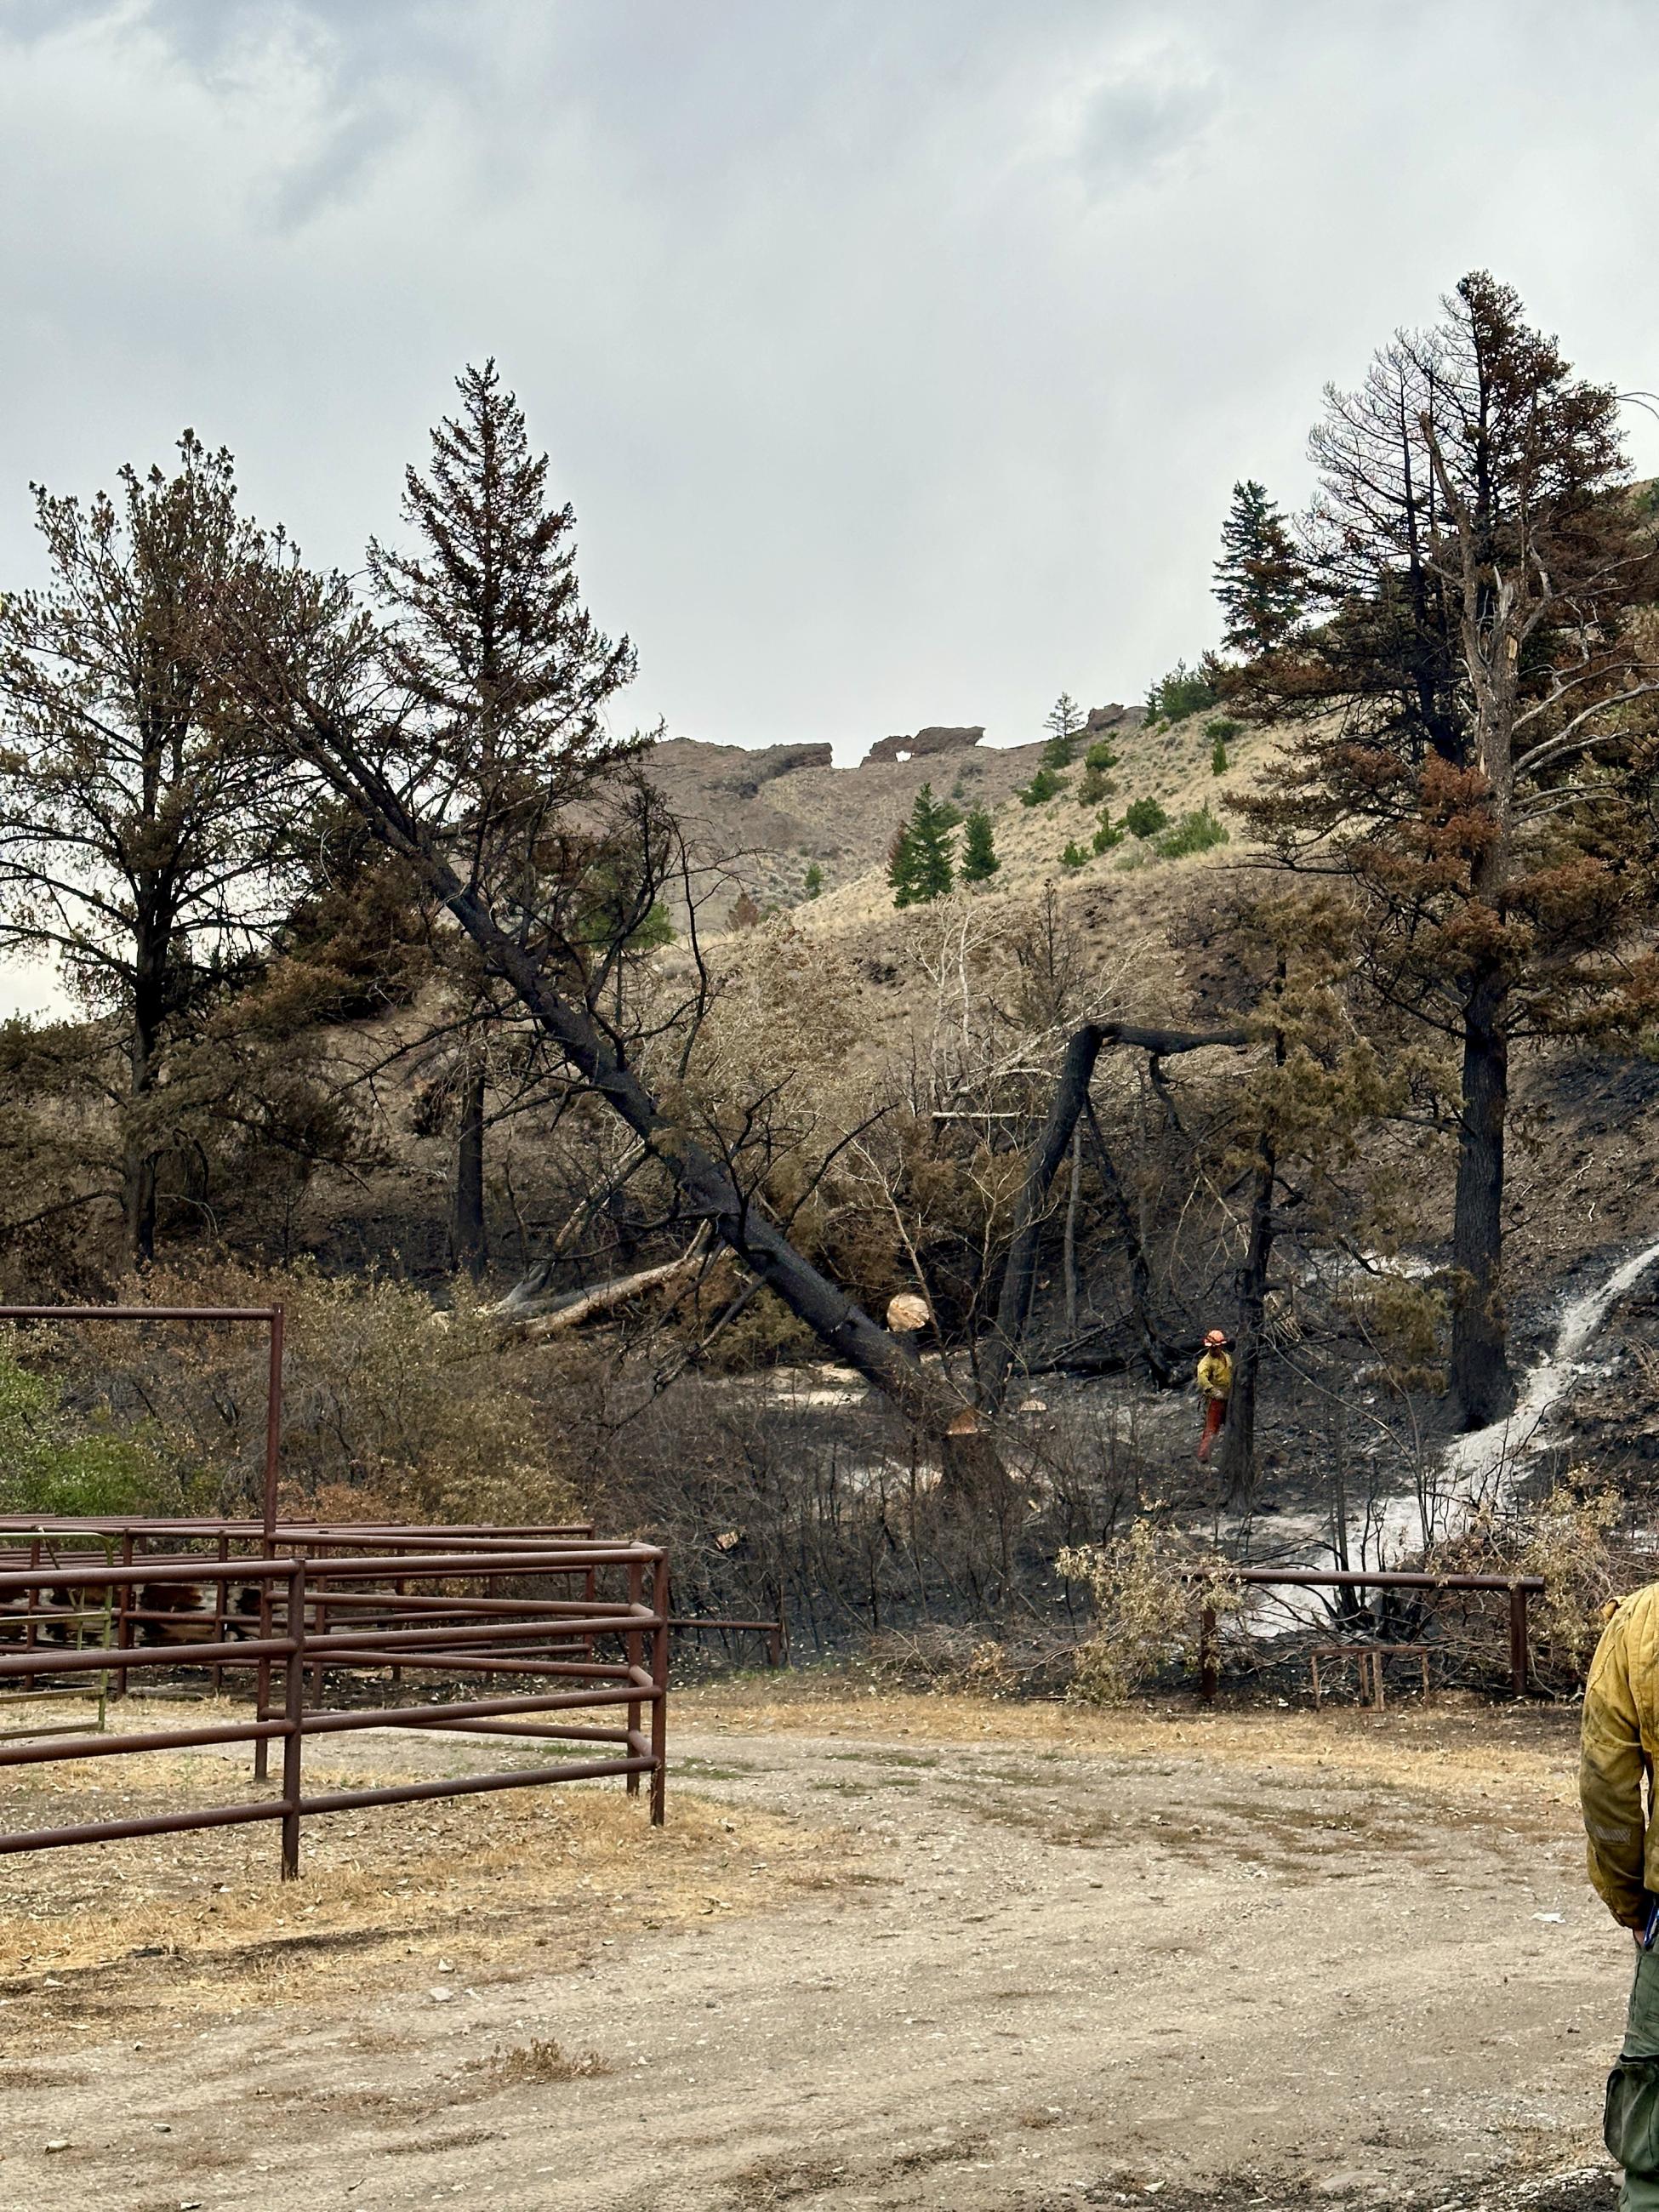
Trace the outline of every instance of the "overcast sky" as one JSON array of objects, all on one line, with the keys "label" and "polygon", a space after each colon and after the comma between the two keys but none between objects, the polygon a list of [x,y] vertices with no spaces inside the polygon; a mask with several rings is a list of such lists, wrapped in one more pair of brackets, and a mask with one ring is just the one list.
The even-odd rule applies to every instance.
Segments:
[{"label": "overcast sky", "polygon": [[[1510,279],[1584,370],[1626,387],[1659,385],[1651,118],[1659,112],[1659,12],[1650,0],[1581,0],[1571,14],[1523,0],[0,0],[0,240],[9,341],[0,353],[0,586],[32,570],[27,481],[91,491],[124,460],[164,457],[183,424],[234,448],[251,506],[291,527],[313,557],[355,568],[367,535],[395,530],[399,481],[465,360],[495,353],[578,515],[582,580],[597,618],[635,640],[641,673],[623,719],[742,744],[828,738],[851,761],[876,737],[933,721],[983,722],[993,742],[1029,739],[1062,686],[1086,704],[1126,698],[1217,635],[1208,570],[1231,483],[1248,472],[1292,504],[1308,489],[1303,446],[1325,380],[1353,380],[1393,325],[1431,318],[1438,295],[1473,264]],[[1635,416],[1637,459],[1659,469],[1659,428]]]}]

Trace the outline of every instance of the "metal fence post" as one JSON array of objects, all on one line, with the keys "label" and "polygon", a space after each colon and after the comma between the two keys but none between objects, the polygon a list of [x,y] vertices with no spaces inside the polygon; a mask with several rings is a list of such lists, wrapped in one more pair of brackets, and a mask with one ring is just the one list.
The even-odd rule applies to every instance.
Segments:
[{"label": "metal fence post", "polygon": [[[133,1601],[140,1594],[132,1584],[124,1580],[119,1588],[117,1603],[116,1643],[118,1651],[129,1649],[132,1639],[132,1613],[136,1608]],[[121,1552],[121,1565],[129,1569],[134,1562],[134,1538],[131,1530],[124,1533]],[[126,1669],[117,1669],[112,1696],[124,1699],[128,1692],[128,1674]]]},{"label": "metal fence post", "polygon": [[[638,1560],[630,1563],[629,1569],[629,1600],[631,1612],[637,1613],[642,1604],[643,1569]],[[638,1669],[642,1662],[642,1638],[637,1629],[631,1629],[625,1636],[625,1661],[630,1670]],[[640,1703],[631,1701],[627,1707],[627,1726],[630,1735],[636,1737],[640,1730],[641,1710]],[[640,1789],[640,1778],[637,1771],[630,1771],[626,1777],[625,1787],[628,1796],[638,1796]]]},{"label": "metal fence post", "polygon": [[659,1556],[654,1565],[653,1577],[653,1603],[659,1618],[653,1634],[652,1671],[656,1693],[653,1705],[651,1739],[653,1761],[650,1796],[650,1819],[653,1826],[664,1826],[665,1816],[667,1698],[670,1657],[669,1605],[669,1570],[665,1556]]},{"label": "metal fence post", "polygon": [[[255,1720],[261,1723],[269,1717],[270,1710],[271,1662],[269,1656],[262,1656],[256,1664]],[[258,1634],[262,1644],[269,1640],[274,1632],[270,1577],[261,1577],[259,1587]],[[254,1748],[253,1780],[263,1781],[269,1777],[269,1743],[265,1735],[257,1737]]]},{"label": "metal fence post", "polygon": [[1511,1583],[1509,1591],[1510,1620],[1510,1649],[1511,1687],[1516,1695],[1523,1696],[1527,1691],[1529,1671],[1528,1591],[1518,1584]]},{"label": "metal fence post", "polygon": [[[25,1594],[27,1611],[25,1631],[25,1649],[32,1652],[38,1644],[38,1620],[43,1601],[39,1586],[30,1588]],[[29,1565],[32,1570],[40,1569],[42,1547],[40,1538],[35,1538],[29,1545]],[[21,1677],[23,1693],[27,1695],[34,1692],[38,1686],[38,1678],[32,1673]]]},{"label": "metal fence post", "polygon": [[285,1726],[283,1773],[282,1877],[284,1881],[298,1878],[299,1865],[306,1646],[306,1569],[303,1557],[296,1556],[288,1582],[288,1611],[290,1648],[285,1664]]},{"label": "metal fence post", "polygon": [[[222,1644],[226,1639],[228,1577],[221,1576],[216,1583],[215,1624],[215,1641]],[[222,1529],[217,1539],[217,1559],[222,1565],[228,1563],[229,1553],[228,1533]],[[223,1683],[223,1667],[216,1663],[211,1672],[211,1690],[216,1698],[222,1693]]]}]

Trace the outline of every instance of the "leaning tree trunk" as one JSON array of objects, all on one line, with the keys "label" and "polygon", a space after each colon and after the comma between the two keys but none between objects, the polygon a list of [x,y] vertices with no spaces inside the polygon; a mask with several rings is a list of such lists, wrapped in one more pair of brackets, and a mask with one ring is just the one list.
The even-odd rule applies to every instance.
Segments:
[{"label": "leaning tree trunk", "polygon": [[919,1361],[800,1253],[757,1199],[740,1189],[728,1170],[684,1127],[672,1121],[580,1001],[560,994],[540,961],[497,921],[483,891],[455,872],[437,837],[319,703],[282,694],[284,708],[301,708],[310,730],[297,748],[383,842],[413,864],[437,897],[478,948],[489,970],[509,985],[538,1030],[562,1054],[593,1094],[625,1122],[670,1174],[692,1216],[705,1220],[726,1245],[835,1354],[852,1364],[938,1443],[946,1482],[963,1492],[1006,1481],[1000,1457],[975,1410],[945,1382],[924,1371]]},{"label": "leaning tree trunk", "polygon": [[1502,1218],[1508,1078],[1507,1037],[1508,984],[1501,972],[1487,969],[1477,977],[1466,999],[1460,1131],[1453,1229],[1453,1261],[1457,1276],[1452,1315],[1450,1382],[1463,1421],[1473,1429],[1503,1419],[1514,1407],[1515,1389],[1507,1358],[1507,1331],[1502,1287]]},{"label": "leaning tree trunk", "polygon": [[484,1146],[486,1091],[485,1070],[481,1058],[466,1073],[462,1088],[451,1214],[450,1246],[452,1266],[477,1279],[483,1272],[488,1254],[484,1199]]},{"label": "leaning tree trunk", "polygon": [[984,1402],[994,1410],[1004,1402],[1023,1339],[1030,1304],[1050,1185],[1071,1144],[1077,1121],[1089,1102],[1091,1083],[1099,1053],[1105,1043],[1125,1043],[1145,1049],[1155,1060],[1212,1046],[1242,1046],[1250,1040],[1243,1029],[1202,1033],[1157,1030],[1116,1023],[1085,1024],[1067,1041],[1045,1126],[1030,1155],[1017,1204],[1014,1228],[1000,1293],[992,1340],[981,1368]]}]

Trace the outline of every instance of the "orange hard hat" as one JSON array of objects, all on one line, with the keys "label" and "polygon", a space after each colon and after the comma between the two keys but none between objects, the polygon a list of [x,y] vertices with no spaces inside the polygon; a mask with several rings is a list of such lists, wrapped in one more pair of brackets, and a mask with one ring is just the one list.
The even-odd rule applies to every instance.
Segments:
[{"label": "orange hard hat", "polygon": [[1218,1328],[1208,1332],[1203,1340],[1206,1346],[1224,1346],[1229,1340],[1224,1332]]}]

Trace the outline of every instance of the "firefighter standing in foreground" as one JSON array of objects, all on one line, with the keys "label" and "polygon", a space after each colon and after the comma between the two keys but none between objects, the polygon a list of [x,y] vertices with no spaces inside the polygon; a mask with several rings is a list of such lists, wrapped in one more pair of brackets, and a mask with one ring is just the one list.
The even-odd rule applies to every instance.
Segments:
[{"label": "firefighter standing in foreground", "polygon": [[1204,1339],[1204,1348],[1196,1367],[1196,1382],[1206,1400],[1206,1421],[1197,1455],[1200,1462],[1207,1462],[1214,1442],[1224,1424],[1234,1376],[1225,1332],[1212,1328]]},{"label": "firefighter standing in foreground", "polygon": [[1607,2083],[1603,2131],[1609,2153],[1626,2170],[1620,2202],[1625,2212],[1659,2212],[1659,1822],[1644,1807],[1644,1782],[1651,1808],[1653,1762],[1659,1742],[1659,1583],[1628,1596],[1614,1611],[1601,1638],[1589,1672],[1583,1713],[1580,1794],[1588,1843],[1589,1879],[1617,1921],[1631,1929],[1638,1949],[1622,2052]]}]

